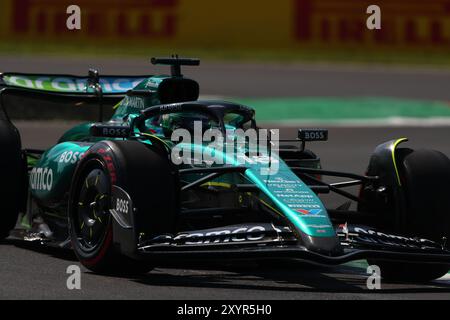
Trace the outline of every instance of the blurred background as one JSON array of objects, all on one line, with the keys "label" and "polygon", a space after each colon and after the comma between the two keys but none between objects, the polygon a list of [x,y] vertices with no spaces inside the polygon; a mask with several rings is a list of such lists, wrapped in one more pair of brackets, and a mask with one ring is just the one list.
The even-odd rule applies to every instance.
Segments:
[{"label": "blurred background", "polygon": [[[204,63],[200,68],[186,69],[185,73],[199,81],[202,95],[232,98],[254,106],[261,121],[301,122],[305,121],[364,124],[368,123],[447,124],[450,111],[448,104],[450,94],[447,88],[450,78],[450,0],[376,0],[245,0],[128,0],[1,0],[0,5],[0,71],[86,74],[89,67],[97,67],[101,74],[149,74],[167,71],[152,67],[148,61],[151,56],[177,54],[201,58]],[[69,30],[65,24],[70,15],[66,12],[69,5],[77,5],[81,11],[81,30]],[[380,9],[381,29],[369,30],[365,24],[372,14],[366,12],[368,7],[376,4]]]},{"label": "blurred background", "polygon": [[[5,52],[34,54],[39,53],[77,55],[138,56],[175,51],[211,59],[243,59],[248,60],[374,62],[392,63],[449,64],[450,34],[450,2],[446,0],[430,0],[426,2],[418,0],[278,0],[215,0],[41,0],[2,0],[0,5],[2,17],[0,24],[1,50]],[[67,15],[66,10],[70,5],[78,5],[81,10],[81,30],[69,31],[66,26]],[[370,5],[377,5],[381,10],[381,30],[369,30],[366,26],[367,19],[370,15],[365,12]]]},{"label": "blurred background", "polygon": [[[1,0],[0,5],[0,71],[51,73],[86,75],[90,67],[98,68],[100,74],[141,75],[168,73],[168,68],[151,66],[149,57],[176,54],[202,59],[201,67],[185,67],[183,73],[199,82],[202,97],[239,101],[255,108],[258,123],[273,128],[281,128],[281,138],[294,138],[298,127],[321,126],[330,128],[329,143],[318,143],[310,147],[321,156],[325,167],[340,170],[364,171],[370,153],[377,144],[402,136],[409,137],[413,147],[428,146],[450,154],[450,89],[450,0],[340,0],[214,0]],[[38,147],[45,147],[53,143],[61,133],[76,121],[94,116],[98,110],[84,108],[56,109],[43,105],[32,110],[8,110],[22,131],[23,144]],[[66,9],[73,4],[80,8],[81,30],[69,30],[66,23],[71,15]],[[380,8],[380,29],[369,30],[367,20],[374,22],[367,10],[372,4]],[[58,121],[42,123],[43,118]]]},{"label": "blurred background", "polygon": [[[450,121],[450,92],[448,88],[450,81],[450,0],[360,0],[245,0],[128,0],[1,0],[0,5],[0,71],[54,73],[86,75],[89,67],[96,67],[101,74],[144,74],[167,73],[168,69],[151,66],[149,57],[174,54],[201,58],[201,67],[184,68],[184,74],[200,82],[202,96],[241,101],[255,108],[260,122],[280,127],[292,127],[311,124],[335,127],[349,127],[374,128],[382,126],[424,128],[442,127],[448,137]],[[81,109],[59,114],[53,110],[49,116],[43,105],[40,112],[9,111],[14,119],[43,117],[77,119],[92,114]],[[80,8],[81,30],[69,30],[66,23],[71,15],[66,9],[73,4]],[[367,10],[373,4],[380,8],[381,29],[370,30],[366,25],[367,20],[373,21]]]},{"label": "blurred background", "polygon": [[[409,147],[425,147],[440,150],[450,156],[450,0],[169,0],[0,0],[0,72],[52,73],[86,75],[90,67],[96,67],[102,75],[149,75],[169,72],[167,68],[151,66],[151,56],[167,56],[173,54],[202,59],[200,67],[185,67],[183,73],[199,82],[202,97],[239,101],[255,108],[257,121],[270,128],[281,128],[281,138],[295,138],[299,127],[330,127],[329,142],[319,142],[308,146],[321,157],[323,168],[364,173],[371,152],[378,143],[401,137],[409,137]],[[44,148],[56,142],[59,136],[76,122],[95,114],[82,108],[59,112],[54,107],[49,113],[45,104],[30,111],[8,110],[20,130],[24,147]],[[330,279],[340,275],[325,275],[327,285],[311,284],[321,290],[331,290],[328,298],[339,292],[365,288],[365,278],[345,278],[330,284]],[[71,4],[81,8],[81,30],[67,30],[66,23],[69,16],[66,11]],[[377,5],[381,11],[381,29],[369,30],[365,24],[371,14],[365,13],[370,5]],[[185,297],[190,288],[161,293],[160,287],[154,291],[157,298]],[[122,282],[121,286],[111,288],[111,292],[119,288],[119,297],[131,297],[137,285]],[[191,297],[223,297],[210,294],[212,290],[198,290],[198,278],[194,277]],[[184,271],[176,272],[168,286],[186,280]],[[267,284],[258,282],[252,297],[260,297]],[[21,276],[12,276],[11,288],[23,288],[15,283],[27,272],[20,272]],[[399,295],[422,293],[416,289],[395,291]],[[229,286],[242,286],[242,280],[232,277]],[[342,204],[342,199],[332,198],[330,207]],[[46,263],[47,258],[39,256],[32,263]],[[90,296],[105,296],[90,287]],[[48,291],[36,285],[37,296]],[[310,275],[306,274],[303,280],[309,287]],[[271,282],[267,297],[273,298]],[[62,291],[56,297],[66,296],[67,291]],[[239,297],[239,293],[224,297]]]}]

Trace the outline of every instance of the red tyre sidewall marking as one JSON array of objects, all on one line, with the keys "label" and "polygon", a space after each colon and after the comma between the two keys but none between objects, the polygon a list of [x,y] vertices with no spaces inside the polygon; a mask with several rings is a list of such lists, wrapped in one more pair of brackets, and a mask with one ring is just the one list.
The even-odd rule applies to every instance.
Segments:
[{"label": "red tyre sidewall marking", "polygon": [[97,256],[91,259],[85,260],[83,260],[83,264],[90,266],[96,265],[97,264],[104,258],[107,253],[112,241],[112,226],[109,227],[109,228],[101,249],[97,255]]},{"label": "red tyre sidewall marking", "polygon": [[[112,223],[109,227],[100,251],[99,252],[96,257],[87,260],[83,260],[83,264],[91,266],[98,264],[106,255],[111,245],[113,237],[112,228]],[[117,179],[116,169],[114,165],[113,158],[109,155],[107,150],[100,148],[97,152],[102,158],[106,165],[108,172],[110,178],[111,186],[116,183]]]}]

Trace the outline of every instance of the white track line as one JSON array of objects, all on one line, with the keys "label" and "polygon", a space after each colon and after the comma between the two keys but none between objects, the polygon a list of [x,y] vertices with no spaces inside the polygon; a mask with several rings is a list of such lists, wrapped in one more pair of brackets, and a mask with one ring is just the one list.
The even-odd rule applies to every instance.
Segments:
[{"label": "white track line", "polygon": [[258,121],[258,122],[267,126],[269,124],[281,127],[289,127],[303,125],[320,125],[330,127],[439,127],[437,126],[444,127],[450,126],[450,117],[441,117],[419,118],[397,117],[388,117],[390,118],[370,119],[365,118],[363,119],[337,119],[333,120],[313,119],[298,119],[274,121]]}]

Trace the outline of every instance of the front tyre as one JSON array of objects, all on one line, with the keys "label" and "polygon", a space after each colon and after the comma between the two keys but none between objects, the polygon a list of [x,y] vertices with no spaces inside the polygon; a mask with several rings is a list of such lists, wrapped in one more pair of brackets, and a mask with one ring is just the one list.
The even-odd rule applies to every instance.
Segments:
[{"label": "front tyre", "polygon": [[145,262],[133,260],[120,254],[113,246],[113,238],[112,217],[109,212],[110,206],[111,186],[111,173],[108,169],[107,165],[102,157],[98,155],[91,155],[89,160],[82,164],[82,169],[75,182],[71,195],[69,221],[70,234],[74,251],[79,260],[86,268],[97,273],[121,275],[134,275],[147,273],[153,268]]}]

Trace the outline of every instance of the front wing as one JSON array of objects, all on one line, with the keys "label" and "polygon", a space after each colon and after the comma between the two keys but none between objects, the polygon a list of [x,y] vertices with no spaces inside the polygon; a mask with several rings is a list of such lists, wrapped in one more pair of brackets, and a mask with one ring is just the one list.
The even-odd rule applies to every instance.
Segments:
[{"label": "front wing", "polygon": [[197,261],[238,260],[294,260],[323,265],[336,265],[355,260],[366,259],[398,261],[413,263],[423,263],[450,264],[450,251],[444,249],[444,245],[425,239],[404,237],[399,235],[384,233],[362,226],[341,225],[336,227],[336,232],[339,238],[342,250],[335,254],[313,251],[303,246],[288,226],[279,226],[269,223],[251,223],[218,228],[185,232],[173,236],[169,235],[163,236],[138,244],[134,256],[143,259],[161,262]]}]

